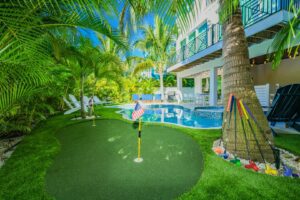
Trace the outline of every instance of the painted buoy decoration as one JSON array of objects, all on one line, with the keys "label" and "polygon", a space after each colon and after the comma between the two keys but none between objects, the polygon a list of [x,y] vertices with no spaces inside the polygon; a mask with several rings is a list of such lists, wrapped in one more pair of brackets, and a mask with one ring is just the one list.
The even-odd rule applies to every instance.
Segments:
[{"label": "painted buoy decoration", "polygon": [[253,169],[255,171],[259,171],[259,167],[256,165],[254,161],[250,160],[249,163],[250,164],[245,165],[245,168],[248,169]]}]

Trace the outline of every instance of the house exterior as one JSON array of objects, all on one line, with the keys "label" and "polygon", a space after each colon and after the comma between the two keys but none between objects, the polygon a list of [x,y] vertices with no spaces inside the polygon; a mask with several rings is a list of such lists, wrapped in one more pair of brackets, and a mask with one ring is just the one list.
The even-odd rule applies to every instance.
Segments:
[{"label": "house exterior", "polygon": [[[176,42],[176,54],[170,62],[172,64],[167,68],[167,72],[177,73],[177,88],[182,91],[182,78],[194,78],[195,84],[194,91],[195,95],[201,95],[208,90],[209,105],[213,106],[222,102],[222,94],[218,93],[218,79],[222,79],[222,67],[223,63],[222,54],[222,28],[219,22],[218,12],[220,5],[218,0],[195,0],[194,7],[194,16],[195,20],[187,27],[179,27],[180,33]],[[292,15],[289,11],[290,0],[240,0],[243,22],[249,47],[249,53],[253,76],[253,80],[255,85],[269,84],[271,93],[275,92],[276,87],[293,83],[300,83],[300,60],[299,56],[292,58],[284,58],[277,70],[272,70],[272,65],[268,60],[268,56],[272,51],[272,44],[275,34],[288,22]],[[300,10],[300,0],[294,0],[294,5]]]}]

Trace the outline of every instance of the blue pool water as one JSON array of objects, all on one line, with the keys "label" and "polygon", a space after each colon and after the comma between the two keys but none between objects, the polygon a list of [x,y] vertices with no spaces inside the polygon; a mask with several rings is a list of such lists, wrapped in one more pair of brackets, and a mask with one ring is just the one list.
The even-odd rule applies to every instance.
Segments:
[{"label": "blue pool water", "polygon": [[[222,124],[222,117],[223,107],[203,107],[193,110],[176,105],[148,105],[144,107],[145,111],[142,120],[148,122],[152,122],[169,123],[188,127],[197,128],[220,128]],[[122,118],[131,119],[131,115],[133,110],[133,106],[126,106],[120,108],[123,109],[119,112],[124,116]]]}]

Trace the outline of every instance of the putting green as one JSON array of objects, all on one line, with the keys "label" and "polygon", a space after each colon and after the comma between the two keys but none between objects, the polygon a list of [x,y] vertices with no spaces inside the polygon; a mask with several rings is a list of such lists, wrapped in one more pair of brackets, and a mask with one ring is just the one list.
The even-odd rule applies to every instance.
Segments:
[{"label": "putting green", "polygon": [[97,120],[96,127],[92,127],[92,122],[86,122],[66,127],[58,132],[57,136],[61,144],[61,150],[55,159],[46,176],[46,187],[48,192],[58,200],[97,199],[162,199],[172,199],[177,197],[190,189],[196,183],[200,176],[202,168],[202,155],[196,142],[190,137],[175,129],[153,125],[147,125],[143,126],[142,137],[142,156],[144,160],[142,163],[135,163],[134,160],[137,156],[137,131],[132,124],[117,120]]}]

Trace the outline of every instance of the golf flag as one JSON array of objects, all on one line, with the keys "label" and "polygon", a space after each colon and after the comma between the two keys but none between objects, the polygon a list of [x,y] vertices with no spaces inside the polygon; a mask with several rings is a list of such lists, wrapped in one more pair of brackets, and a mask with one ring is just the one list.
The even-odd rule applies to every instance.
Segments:
[{"label": "golf flag", "polygon": [[134,110],[132,114],[132,120],[135,120],[139,118],[144,114],[144,110],[138,101],[135,106]]}]

